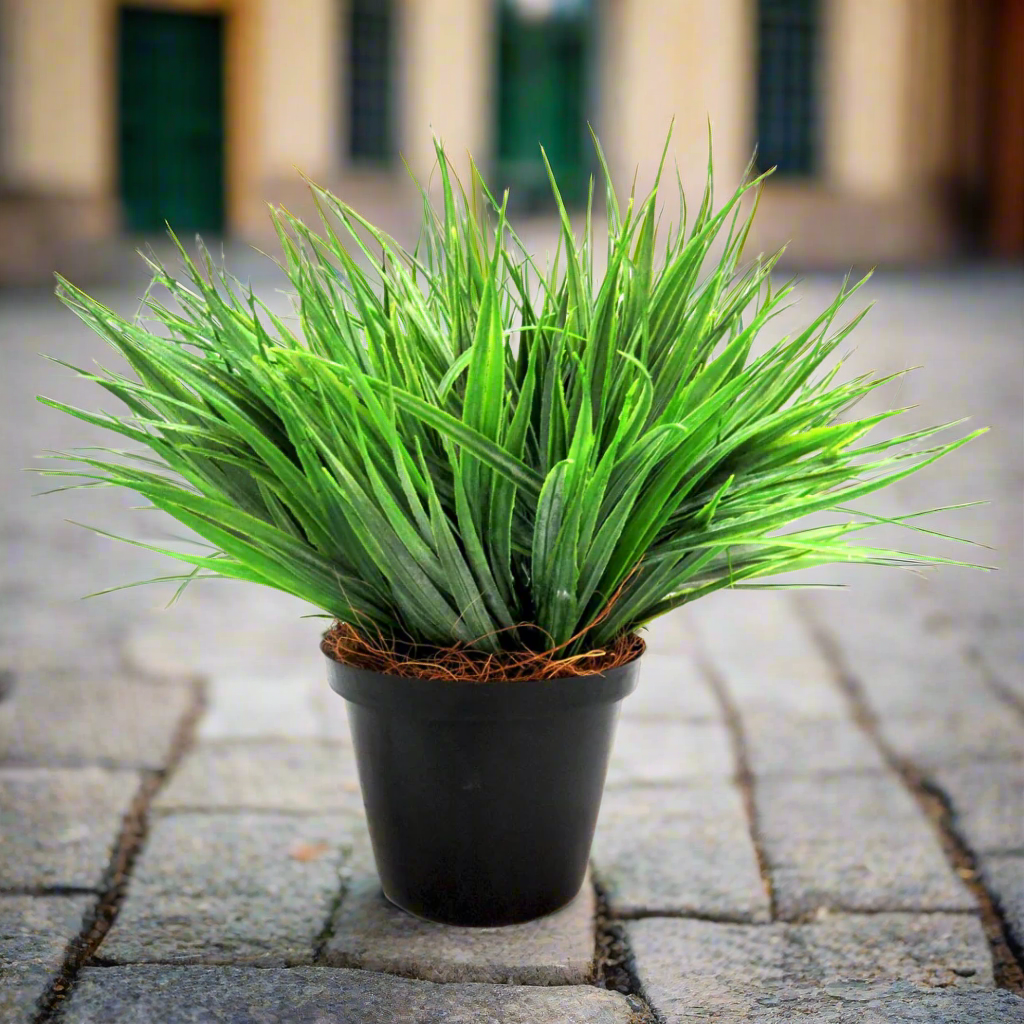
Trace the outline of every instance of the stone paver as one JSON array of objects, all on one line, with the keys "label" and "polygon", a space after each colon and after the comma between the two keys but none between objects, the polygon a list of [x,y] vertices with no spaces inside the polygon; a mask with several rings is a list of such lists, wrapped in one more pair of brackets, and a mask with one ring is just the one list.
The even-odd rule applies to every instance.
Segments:
[{"label": "stone paver", "polygon": [[1007,630],[1009,636],[999,637],[993,642],[992,638],[986,636],[983,648],[976,652],[987,671],[991,673],[999,686],[1015,700],[1018,707],[1024,707],[1024,642],[1019,634],[1020,616],[1011,619],[1013,631]]},{"label": "stone paver", "polygon": [[[1021,504],[1020,282],[990,273],[876,276],[869,287],[882,302],[861,328],[843,374],[927,366],[862,404],[864,415],[895,404],[920,406],[896,423],[905,430],[970,414],[996,429],[937,468],[864,502],[885,515],[990,497],[988,508],[952,511],[925,523],[993,546],[982,553],[886,527],[864,541],[990,561],[1003,571],[915,574],[838,566],[796,578],[853,584],[848,592],[722,593],[655,622],[639,690],[622,704],[622,730],[594,854],[597,876],[605,872],[613,909],[626,914],[690,914],[749,922],[738,926],[662,919],[627,922],[647,990],[664,1000],[664,1021],[706,1019],[706,999],[723,998],[720,1024],[1024,1024],[1024,1001],[995,990],[972,915],[891,915],[892,907],[970,906],[917,807],[853,726],[841,674],[856,680],[887,742],[950,796],[957,829],[974,852],[1010,928],[1019,931],[1022,716],[1004,693],[1024,694],[1020,624],[1024,617],[1024,508]],[[173,588],[136,589],[80,602],[87,591],[175,571],[164,558],[64,524],[66,517],[148,540],[181,531],[161,516],[129,511],[137,497],[102,488],[29,500],[40,481],[20,471],[40,449],[110,443],[109,436],[36,404],[37,392],[94,408],[97,390],[38,357],[45,350],[78,365],[110,361],[106,346],[51,299],[0,296],[0,403],[11,426],[0,449],[0,541],[6,556],[0,576],[0,673],[78,678],[86,651],[90,679],[129,677],[204,676],[211,696],[195,748],[163,790],[137,870],[174,858],[191,894],[178,903],[210,940],[236,942],[232,957],[309,947],[309,920],[296,924],[279,879],[326,864],[317,839],[299,840],[285,869],[266,871],[266,850],[334,815],[356,848],[344,867],[355,880],[371,872],[343,702],[329,692],[316,638],[324,623],[300,618],[309,607],[265,588],[224,581],[192,587],[170,612],[162,609]],[[95,966],[83,971],[63,1022],[179,1022],[396,1024],[399,1020],[618,1024],[631,1018],[628,1001],[588,987],[438,985],[337,968]],[[137,779],[133,773],[44,775],[13,788],[0,768],[0,886],[96,885]],[[7,758],[54,763],[161,764],[167,748],[152,707],[129,711],[120,697],[94,716],[56,699],[12,736],[13,703],[0,704]],[[720,709],[702,674],[709,667],[740,719],[779,910],[804,924],[764,924],[766,899],[735,790]],[[280,821],[279,834],[201,841],[202,857],[164,827],[189,806],[217,819]],[[835,280],[824,276],[800,285],[804,302],[772,323],[780,335],[832,298]],[[76,922],[59,916],[36,924],[47,971]],[[215,890],[250,902],[244,923],[225,896],[197,897],[209,862]],[[120,928],[129,928],[143,892],[140,874],[130,882]],[[170,883],[164,892],[157,945],[176,929]],[[819,917],[818,907],[851,903],[878,913]],[[690,935],[683,956],[665,935],[689,927],[717,929]],[[809,621],[839,650],[842,674],[820,647]],[[113,308],[135,309],[136,293],[111,290]],[[98,699],[95,687],[68,696],[68,701]],[[26,905],[54,909],[50,894]],[[109,779],[126,780],[111,797]]]},{"label": "stone paver", "polygon": [[954,824],[971,850],[977,853],[1024,852],[1024,762],[996,762],[937,769],[929,774],[950,801],[954,815]]},{"label": "stone paver", "polygon": [[540,920],[499,928],[455,928],[428,922],[397,909],[384,898],[376,875],[356,878],[343,898],[326,951],[327,963],[447,983],[472,982],[542,985],[584,984],[591,979],[594,964],[596,899],[588,877],[579,895],[565,908]]},{"label": "stone paver", "polygon": [[350,741],[344,700],[331,691],[326,680],[326,673],[286,675],[249,672],[219,672],[209,679],[206,691],[206,709],[197,731],[199,741],[270,739]]},{"label": "stone paver", "polygon": [[826,908],[869,911],[902,910],[968,910],[974,907],[973,898],[947,862],[931,824],[894,774],[888,773],[827,776],[809,779],[766,777],[754,787],[760,833],[771,872],[779,915],[788,919]]},{"label": "stone paver", "polygon": [[65,1024],[153,1024],[209,1024],[214,1021],[235,1024],[267,1024],[280,1021],[289,1024],[396,1024],[400,1022],[470,1024],[630,1024],[633,1010],[622,995],[587,986],[538,987],[473,984],[441,984],[397,978],[373,972],[326,968],[263,969],[148,966],[84,969],[65,1016]]},{"label": "stone paver", "polygon": [[995,900],[1012,940],[1016,943],[1018,949],[1024,949],[1024,856],[989,856],[983,858],[981,864],[981,874],[984,884]]},{"label": "stone paver", "polygon": [[158,795],[153,805],[159,810],[215,809],[277,810],[312,813],[347,811],[361,813],[362,803],[351,745],[331,743],[273,740],[199,745],[184,758],[166,787]]},{"label": "stone paver", "polygon": [[868,1000],[883,999],[894,983],[901,983],[910,995],[933,990],[983,990],[992,986],[990,958],[980,923],[971,915],[923,915],[883,914],[866,916],[835,916],[807,925],[740,926],[689,920],[648,919],[625,926],[636,960],[641,990],[665,1024],[706,1018],[722,1022],[812,1020],[840,1004],[859,1006]]},{"label": "stone paver", "polygon": [[84,914],[94,901],[89,895],[32,897],[24,896],[0,896],[0,1020],[7,1024],[31,1024],[37,999],[60,970],[67,949],[80,933]]},{"label": "stone paver", "polygon": [[768,920],[769,904],[740,794],[733,785],[717,782],[699,786],[642,788],[609,791],[605,794],[593,850],[593,863],[613,914],[623,916],[646,914],[691,914],[743,921]]},{"label": "stone paver", "polygon": [[[817,1002],[794,1008],[784,1022],[801,1021],[810,1024],[1024,1024],[1024,999],[1003,989],[990,992],[938,993],[923,992],[897,981],[883,992],[862,999],[852,995],[837,1000],[836,1004],[823,1006]],[[744,1018],[745,1024],[783,1024],[783,1019],[773,1013]]]},{"label": "stone paver", "polygon": [[[195,591],[188,603],[179,602],[169,615],[152,617],[129,630],[124,644],[127,661],[162,675],[200,674],[208,678],[258,676],[298,685],[328,684],[325,659],[319,648],[320,636],[329,623],[321,619],[302,619],[314,609],[297,598],[262,588],[218,582],[205,592]],[[304,694],[296,694],[299,703]]]},{"label": "stone paver", "polygon": [[743,716],[742,723],[745,747],[749,766],[755,776],[774,774],[792,775],[885,770],[886,762],[878,747],[868,735],[848,718],[824,718],[816,719],[763,711]]},{"label": "stone paver", "polygon": [[21,673],[12,696],[0,703],[0,760],[39,764],[97,762],[117,766],[159,769],[167,764],[175,731],[192,702],[192,687],[185,681],[157,684],[123,676],[88,677],[77,673]]},{"label": "stone paver", "polygon": [[863,599],[846,602],[843,607],[802,598],[799,606],[827,633],[838,650],[846,671],[853,676],[872,710],[878,715],[880,733],[899,756],[924,767],[973,761],[1024,757],[1024,732],[1020,717],[1009,712],[1006,704],[986,686],[982,671],[967,658],[967,640],[957,630],[945,635],[927,631],[927,613],[933,602],[910,596],[897,613],[869,606]]},{"label": "stone paver", "polygon": [[251,813],[177,814],[155,821],[130,883],[126,901],[97,954],[105,960],[120,963],[164,962],[253,964],[283,966],[312,962],[316,940],[328,921],[332,904],[341,888],[339,869],[353,842],[351,820],[341,816],[306,817]]},{"label": "stone paver", "polygon": [[964,689],[974,691],[958,706],[949,707],[941,713],[935,710],[885,718],[880,727],[882,735],[900,756],[921,767],[965,764],[974,761],[990,761],[1002,759],[1024,760],[1024,724],[1013,715],[999,698],[981,688],[979,681],[964,679]]},{"label": "stone paver", "polygon": [[724,725],[717,722],[658,722],[624,719],[618,723],[606,783],[611,787],[636,784],[673,783],[706,778],[730,778],[735,772],[734,757],[728,733]]},{"label": "stone paver", "polygon": [[621,703],[621,714],[624,719],[665,721],[670,720],[721,720],[721,713],[718,703],[710,687],[691,656],[684,652],[662,653],[649,649],[642,662],[639,684],[634,692]]},{"label": "stone paver", "polygon": [[122,820],[139,786],[140,776],[132,771],[91,767],[78,769],[0,768],[0,888],[36,889],[57,886],[91,888],[99,887],[122,826]]},{"label": "stone paver", "polygon": [[810,718],[848,717],[848,705],[835,685],[833,671],[816,647],[807,629],[783,597],[772,593],[743,592],[739,593],[720,592],[686,606],[683,611],[697,636],[698,645],[726,685],[735,703],[744,714],[760,711]]}]

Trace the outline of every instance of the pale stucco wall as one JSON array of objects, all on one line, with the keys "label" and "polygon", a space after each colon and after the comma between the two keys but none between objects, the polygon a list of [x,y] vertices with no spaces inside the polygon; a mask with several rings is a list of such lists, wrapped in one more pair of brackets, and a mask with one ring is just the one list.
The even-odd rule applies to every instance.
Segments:
[{"label": "pale stucco wall", "polygon": [[295,174],[297,169],[315,178],[324,176],[337,164],[338,138],[335,128],[338,116],[339,52],[337,33],[339,4],[334,0],[261,0],[262,14],[259,38],[262,103],[259,130],[260,151],[257,156],[262,174],[270,176]]},{"label": "pale stucco wall", "polygon": [[5,170],[11,185],[61,193],[95,193],[105,186],[109,172],[109,141],[106,112],[107,49],[104,43],[104,0],[16,0],[5,7],[10,65],[6,75],[9,89]]},{"label": "pale stucco wall", "polygon": [[685,186],[695,193],[705,182],[709,118],[712,126],[716,176],[724,185],[738,181],[752,151],[749,92],[752,81],[751,46],[748,0],[608,0],[604,5],[605,20],[601,30],[602,108],[598,113],[599,134],[621,191],[627,192],[635,172],[638,191],[645,192],[653,180],[671,122],[674,126],[667,163],[669,174],[674,176],[673,163],[677,163]]},{"label": "pale stucco wall", "polygon": [[[871,216],[884,226],[885,251],[912,255],[926,221],[939,215],[915,189],[939,177],[949,160],[951,105],[948,69],[952,0],[831,0],[827,7],[823,73],[823,173],[814,183],[771,186],[760,216],[765,244],[818,228],[818,253],[844,245],[822,227],[858,224],[857,210],[870,211],[861,249],[872,249]],[[738,181],[753,146],[754,0],[597,0],[599,18],[595,122],[623,194],[636,171],[641,191],[651,182],[671,118],[676,118],[669,164],[677,162],[688,190],[698,195],[705,174],[707,117],[713,122],[717,193],[722,198]],[[297,184],[296,169],[364,196],[396,217],[403,173],[400,163],[389,173],[350,167],[345,153],[344,0],[151,0],[161,6],[222,9],[228,13],[227,100],[229,222],[233,229],[252,236],[266,230],[264,201]],[[78,195],[116,206],[114,0],[6,0],[8,81],[5,175],[8,183],[44,194]],[[494,7],[486,0],[398,0],[396,142],[416,172],[425,177],[433,163],[432,136],[439,135],[463,171],[467,150],[486,168],[491,156],[494,109]]]},{"label": "pale stucco wall", "polygon": [[490,133],[493,103],[492,84],[493,12],[487,0],[404,0],[400,5],[401,39],[400,98],[398,116],[400,128],[399,148],[416,174],[425,177],[434,163],[433,136],[444,141],[449,156],[463,174],[467,150],[477,160],[486,159],[491,144]]},{"label": "pale stucco wall", "polygon": [[852,195],[875,198],[900,192],[910,166],[910,111],[911,0],[834,0],[830,6],[827,55],[828,81],[826,96],[826,173],[832,185]]}]

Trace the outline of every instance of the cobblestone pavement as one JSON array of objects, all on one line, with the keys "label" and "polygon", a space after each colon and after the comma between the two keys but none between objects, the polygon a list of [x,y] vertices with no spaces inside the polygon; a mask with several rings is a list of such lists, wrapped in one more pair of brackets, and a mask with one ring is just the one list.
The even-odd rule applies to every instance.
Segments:
[{"label": "cobblestone pavement", "polygon": [[[860,330],[849,372],[925,364],[886,400],[914,406],[913,423],[972,415],[996,429],[929,474],[907,482],[872,506],[886,512],[988,498],[990,506],[947,513],[936,525],[994,546],[981,553],[1000,573],[949,570],[926,577],[876,570],[816,574],[854,589],[733,593],[707,599],[654,625],[639,691],[625,702],[587,886],[573,905],[545,920],[505,929],[460,930],[418,922],[385,904],[375,883],[342,702],[329,691],[316,642],[321,623],[283,596],[218,581],[189,591],[172,611],[161,609],[170,592],[145,587],[82,602],[80,594],[167,571],[163,560],[65,523],[67,517],[146,540],[169,536],[169,525],[130,509],[132,497],[101,490],[29,499],[41,482],[18,472],[41,449],[96,443],[97,436],[32,401],[38,391],[95,408],[100,394],[37,356],[40,350],[81,365],[105,356],[103,346],[44,294],[6,295],[0,305],[0,475],[4,561],[0,589],[0,988],[0,1022],[83,1024],[489,1022],[620,1024],[657,1021],[1016,1024],[1024,1021],[1024,713],[1021,406],[1024,288],[1006,272],[879,276],[869,288],[879,304]],[[813,277],[800,288],[807,313],[822,304],[837,282]],[[937,553],[978,554],[935,541]],[[129,292],[108,295],[126,309]]]}]

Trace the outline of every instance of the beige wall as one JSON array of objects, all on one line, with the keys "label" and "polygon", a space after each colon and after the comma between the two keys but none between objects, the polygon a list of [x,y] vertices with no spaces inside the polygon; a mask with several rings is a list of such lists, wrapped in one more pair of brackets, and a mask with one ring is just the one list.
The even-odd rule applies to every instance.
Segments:
[{"label": "beige wall", "polygon": [[262,20],[259,43],[263,70],[261,89],[263,100],[259,122],[259,139],[262,151],[257,156],[262,173],[268,176],[295,175],[298,170],[314,178],[322,177],[337,164],[338,137],[335,128],[338,112],[338,82],[341,77],[337,70],[338,0],[262,0]]},{"label": "beige wall", "polygon": [[9,0],[6,10],[9,54],[13,57],[8,73],[8,126],[11,137],[5,141],[5,171],[12,184],[41,191],[76,194],[94,194],[105,189],[109,173],[108,136],[106,131],[105,0]]},{"label": "beige wall", "polygon": [[875,198],[901,192],[911,166],[910,67],[911,0],[832,0],[829,10],[826,50],[827,84],[825,95],[826,177],[832,186],[852,196]]},{"label": "beige wall", "polygon": [[706,176],[708,117],[712,125],[716,178],[727,188],[737,183],[753,147],[749,95],[752,80],[750,50],[752,41],[749,0],[606,0],[601,35],[602,88],[600,92],[599,133],[621,191],[627,192],[636,171],[638,192],[645,193],[653,180],[671,121],[675,119],[668,166],[671,175],[673,160],[677,162],[687,191],[698,193]]},{"label": "beige wall", "polygon": [[492,6],[487,0],[403,0],[400,6],[401,39],[399,46],[400,79],[398,120],[399,148],[416,174],[425,180],[434,162],[433,136],[440,137],[461,175],[464,171],[467,150],[478,163],[485,163],[492,146],[490,133],[493,111],[492,54],[493,41]]},{"label": "beige wall", "polygon": [[[796,226],[830,242],[826,225],[889,224],[886,251],[913,251],[923,223],[941,214],[915,197],[914,217],[907,221],[905,199],[922,184],[939,180],[950,161],[953,99],[948,67],[953,0],[829,0],[822,79],[824,171],[813,183],[771,183],[761,215],[765,241],[785,240]],[[753,146],[754,0],[597,0],[599,24],[595,121],[622,194],[638,171],[638,188],[645,192],[654,175],[670,121],[676,119],[669,164],[677,162],[690,196],[698,196],[705,176],[707,116],[713,124],[717,195],[721,200],[737,183]],[[229,225],[246,236],[266,231],[265,199],[289,198],[301,171],[335,186],[392,222],[404,216],[401,163],[389,173],[347,166],[344,83],[345,0],[133,0],[163,6],[227,11],[227,100]],[[83,196],[110,206],[116,189],[115,0],[6,0],[9,95],[6,104],[5,177],[10,184],[45,195]],[[467,150],[486,168],[494,144],[494,7],[490,0],[398,0],[396,143],[417,173],[425,178],[434,164],[432,137],[439,135],[463,173]],[[867,253],[878,234],[873,226],[862,239]]]}]

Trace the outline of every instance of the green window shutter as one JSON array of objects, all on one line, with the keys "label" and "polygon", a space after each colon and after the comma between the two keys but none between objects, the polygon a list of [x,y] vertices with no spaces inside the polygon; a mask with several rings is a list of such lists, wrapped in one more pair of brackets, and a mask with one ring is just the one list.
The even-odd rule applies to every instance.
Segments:
[{"label": "green window shutter", "polygon": [[393,56],[394,12],[392,0],[350,0],[350,12],[348,41],[349,155],[356,160],[388,161],[394,156],[393,124]]},{"label": "green window shutter", "polygon": [[777,167],[779,175],[810,176],[817,172],[819,127],[818,83],[821,25],[821,0],[758,0],[757,134],[758,164],[761,168]]}]

